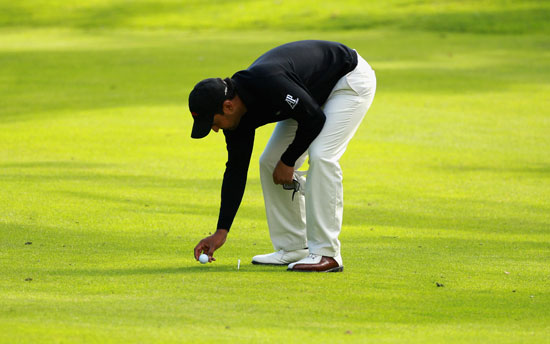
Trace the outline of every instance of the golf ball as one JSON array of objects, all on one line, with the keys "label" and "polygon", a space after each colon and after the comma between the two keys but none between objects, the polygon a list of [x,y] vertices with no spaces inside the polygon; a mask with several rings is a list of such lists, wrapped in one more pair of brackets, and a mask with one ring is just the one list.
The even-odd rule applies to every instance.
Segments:
[{"label": "golf ball", "polygon": [[199,258],[200,263],[204,264],[208,262],[209,261],[209,257],[205,254],[204,253],[200,255]]}]

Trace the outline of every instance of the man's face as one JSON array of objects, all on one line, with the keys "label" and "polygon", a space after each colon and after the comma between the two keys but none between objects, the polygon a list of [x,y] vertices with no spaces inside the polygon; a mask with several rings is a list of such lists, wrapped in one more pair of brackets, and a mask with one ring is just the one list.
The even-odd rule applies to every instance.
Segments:
[{"label": "man's face", "polygon": [[226,130],[233,130],[237,128],[240,122],[241,117],[243,112],[241,108],[235,103],[231,103],[230,106],[223,106],[223,114],[215,114],[213,123],[212,127],[212,131],[217,132],[221,129]]},{"label": "man's face", "polygon": [[233,130],[237,128],[239,123],[240,118],[235,118],[230,115],[228,115],[224,113],[225,114],[218,114],[214,115],[214,121],[212,126],[212,130],[215,132],[219,132],[219,129],[228,130]]}]

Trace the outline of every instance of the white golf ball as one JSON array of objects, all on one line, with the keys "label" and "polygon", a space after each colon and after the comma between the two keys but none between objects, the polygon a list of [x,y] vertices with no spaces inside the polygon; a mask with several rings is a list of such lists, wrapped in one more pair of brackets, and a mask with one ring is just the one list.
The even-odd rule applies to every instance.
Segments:
[{"label": "white golf ball", "polygon": [[200,255],[199,258],[200,263],[204,264],[208,262],[209,260],[209,259],[208,255],[207,255],[203,253],[203,254]]}]

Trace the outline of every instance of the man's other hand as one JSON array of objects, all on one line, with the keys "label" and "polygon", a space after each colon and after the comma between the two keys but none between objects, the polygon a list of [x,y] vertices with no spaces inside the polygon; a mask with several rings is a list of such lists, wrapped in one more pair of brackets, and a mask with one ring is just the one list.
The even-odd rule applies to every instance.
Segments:
[{"label": "man's other hand", "polygon": [[201,253],[205,253],[209,258],[209,262],[217,260],[213,257],[213,253],[225,243],[228,231],[229,230],[223,229],[218,229],[215,233],[201,240],[194,249],[194,255],[196,260],[198,260]]}]

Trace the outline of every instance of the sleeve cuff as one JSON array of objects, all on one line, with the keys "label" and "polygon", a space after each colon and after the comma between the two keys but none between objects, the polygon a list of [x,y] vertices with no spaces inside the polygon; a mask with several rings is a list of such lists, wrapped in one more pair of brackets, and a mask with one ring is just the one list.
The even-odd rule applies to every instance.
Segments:
[{"label": "sleeve cuff", "polygon": [[296,163],[297,158],[292,158],[294,157],[289,156],[288,152],[285,152],[281,157],[281,161],[288,166],[293,167],[295,166],[295,161]]}]

